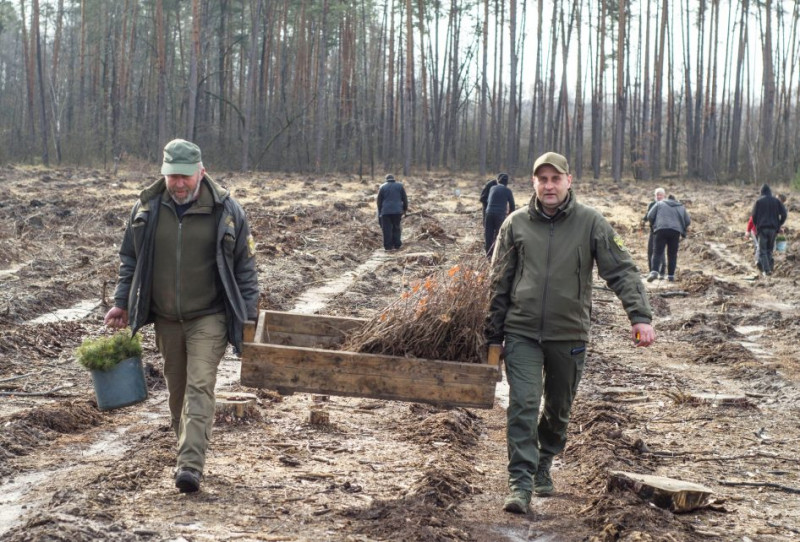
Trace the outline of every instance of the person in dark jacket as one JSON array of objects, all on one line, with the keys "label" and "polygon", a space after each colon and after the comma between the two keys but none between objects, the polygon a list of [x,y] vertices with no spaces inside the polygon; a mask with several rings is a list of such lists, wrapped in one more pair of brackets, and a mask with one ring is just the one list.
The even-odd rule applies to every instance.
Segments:
[{"label": "person in dark jacket", "polygon": [[379,188],[377,199],[378,216],[383,235],[383,246],[386,251],[396,250],[402,247],[402,237],[401,219],[407,213],[408,201],[406,192],[402,183],[396,181],[392,174],[385,176],[385,181]]},{"label": "person in dark jacket", "polygon": [[485,247],[487,257],[491,257],[492,252],[497,235],[503,222],[508,215],[515,210],[515,205],[513,193],[507,186],[509,181],[509,176],[505,173],[500,173],[497,177],[497,184],[490,188],[485,209],[484,223]]},{"label": "person in dark jacket", "polygon": [[479,198],[482,205],[482,223],[485,224],[485,220],[486,210],[488,204],[488,200],[490,189],[498,184],[497,179],[491,179],[487,181],[482,190]]},{"label": "person in dark jacket", "polygon": [[753,207],[751,214],[757,233],[759,254],[758,259],[762,271],[765,276],[771,275],[774,267],[773,253],[777,234],[781,229],[787,217],[787,211],[784,205],[779,199],[772,195],[769,185],[764,183],[761,188],[760,195]]},{"label": "person in dark jacket", "polygon": [[[659,187],[655,189],[654,198],[648,205],[646,212],[642,220],[642,229],[648,223],[647,214],[657,202],[661,201],[667,196],[664,188]],[[648,272],[654,271],[653,266],[654,234],[652,224],[649,224],[649,231],[647,248],[648,268]],[[661,279],[665,278],[666,262],[662,255],[662,262],[661,267],[657,269],[659,276]]]},{"label": "person in dark jacket", "polygon": [[242,347],[244,322],[256,320],[259,294],[255,258],[255,245],[243,210],[230,194],[206,174],[198,145],[177,138],[165,145],[161,172],[164,176],[142,192],[133,207],[119,252],[121,261],[114,305],[105,316],[105,324],[116,329],[129,325],[134,335],[144,324],[155,323],[156,345],[164,360],[164,373],[167,383],[172,427],[178,439],[176,486],[182,493],[199,491],[215,410],[215,388],[217,368],[229,342],[238,353]]},{"label": "person in dark jacket", "polygon": [[[510,214],[501,227],[491,264],[490,305],[485,332],[488,345],[504,344],[506,372],[509,384],[509,404],[507,410],[508,475],[509,494],[503,505],[503,510],[514,513],[528,513],[532,491],[541,496],[552,494],[554,487],[550,472],[554,456],[565,449],[571,408],[584,367],[590,328],[594,267],[621,301],[631,324],[630,336],[637,346],[648,346],[655,341],[655,333],[651,325],[652,313],[639,272],[620,237],[599,211],[578,202],[571,188],[572,180],[567,159],[560,154],[549,152],[537,158],[533,168],[534,194],[529,204]],[[540,417],[540,403],[543,398],[544,404]]]},{"label": "person in dark jacket", "polygon": [[650,222],[654,237],[653,261],[647,281],[651,282],[659,277],[658,270],[663,264],[665,246],[667,253],[667,277],[670,282],[674,282],[677,263],[677,257],[680,238],[687,236],[687,229],[691,222],[690,217],[683,204],[670,195],[667,199],[657,202],[648,213],[646,218]]}]

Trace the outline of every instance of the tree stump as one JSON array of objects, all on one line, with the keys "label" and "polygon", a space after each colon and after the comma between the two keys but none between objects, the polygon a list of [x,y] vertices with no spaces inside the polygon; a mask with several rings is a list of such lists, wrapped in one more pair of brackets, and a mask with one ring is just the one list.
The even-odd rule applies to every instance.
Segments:
[{"label": "tree stump", "polygon": [[251,418],[257,411],[256,405],[257,403],[257,397],[255,394],[242,392],[216,392],[216,417],[221,418],[229,417],[236,418]]},{"label": "tree stump", "polygon": [[317,405],[312,405],[309,411],[309,416],[308,421],[310,425],[315,426],[320,426],[329,425],[330,421],[329,415],[328,411]]}]

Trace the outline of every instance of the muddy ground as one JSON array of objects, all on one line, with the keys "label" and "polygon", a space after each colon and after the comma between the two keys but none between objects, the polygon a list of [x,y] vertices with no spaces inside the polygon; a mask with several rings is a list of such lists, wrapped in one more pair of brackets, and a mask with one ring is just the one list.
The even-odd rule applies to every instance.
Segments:
[{"label": "muddy ground", "polygon": [[[217,420],[201,493],[181,496],[173,486],[174,450],[160,360],[149,328],[143,332],[150,399],[138,405],[107,412],[97,410],[90,375],[75,363],[73,351],[84,337],[105,334],[101,319],[113,294],[119,241],[135,194],[145,186],[158,167],[145,164],[114,177],[99,170],[0,168],[0,518],[0,540],[26,540],[518,541],[705,540],[779,541],[800,539],[800,367],[795,350],[800,341],[798,268],[798,196],[789,194],[790,249],[779,256],[773,278],[755,278],[751,245],[742,235],[757,187],[697,185],[673,179],[665,187],[685,202],[694,222],[681,248],[677,282],[658,281],[647,285],[656,317],[657,343],[650,349],[635,349],[627,339],[628,327],[621,306],[598,278],[595,283],[592,340],[586,371],[574,409],[568,447],[554,463],[555,496],[534,500],[529,516],[512,516],[500,510],[505,491],[505,446],[502,384],[493,410],[441,409],[426,405],[333,396],[325,405],[330,424],[308,424],[312,396],[243,388],[238,382],[239,360],[229,352],[221,365],[217,390],[257,392],[258,410],[245,422],[225,415]],[[406,179],[410,205],[401,252],[383,254],[374,208],[377,178],[223,173],[215,175],[244,204],[256,237],[262,309],[370,317],[399,296],[404,285],[482,248],[478,196],[483,178],[439,174]],[[575,182],[578,198],[599,208],[618,229],[641,269],[645,267],[645,235],[637,226],[655,187],[652,183]],[[712,502],[702,509],[679,515],[656,507],[627,491],[609,488],[609,473],[617,470],[660,475],[702,484],[714,490]],[[517,178],[510,184],[519,202],[531,195],[530,182]]]}]

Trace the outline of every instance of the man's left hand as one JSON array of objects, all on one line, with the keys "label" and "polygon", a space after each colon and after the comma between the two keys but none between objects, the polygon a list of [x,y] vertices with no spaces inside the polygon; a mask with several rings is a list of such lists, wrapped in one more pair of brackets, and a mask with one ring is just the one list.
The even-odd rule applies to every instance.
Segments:
[{"label": "man's left hand", "polygon": [[631,326],[631,337],[637,347],[646,347],[655,342],[655,333],[653,328],[650,324],[642,323],[638,323]]}]

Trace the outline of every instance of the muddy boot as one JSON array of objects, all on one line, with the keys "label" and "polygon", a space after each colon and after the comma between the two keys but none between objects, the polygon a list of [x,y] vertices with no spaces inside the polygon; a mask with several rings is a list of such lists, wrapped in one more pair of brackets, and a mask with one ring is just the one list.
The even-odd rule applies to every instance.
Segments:
[{"label": "muddy boot", "polygon": [[195,469],[187,467],[179,468],[175,476],[175,486],[179,489],[180,493],[188,493],[197,492],[200,487],[200,482],[202,475],[200,472]]},{"label": "muddy boot", "polygon": [[539,464],[534,479],[534,493],[539,496],[544,496],[552,494],[554,490],[553,482],[550,473],[552,462],[552,457],[540,458]]},{"label": "muddy boot", "polygon": [[504,502],[503,509],[505,511],[517,514],[527,514],[529,510],[529,506],[531,498],[531,492],[526,490],[516,489],[512,489],[510,493],[506,498]]}]

